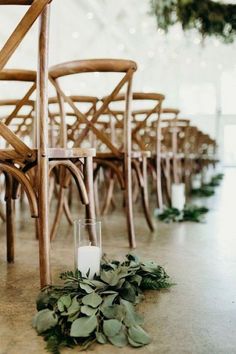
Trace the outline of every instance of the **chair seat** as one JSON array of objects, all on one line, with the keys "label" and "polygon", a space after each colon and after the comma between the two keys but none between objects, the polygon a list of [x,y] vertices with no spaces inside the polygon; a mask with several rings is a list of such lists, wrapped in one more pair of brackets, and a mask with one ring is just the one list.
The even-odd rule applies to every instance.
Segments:
[{"label": "chair seat", "polygon": [[96,149],[92,148],[70,148],[72,149],[65,148],[67,149],[61,148],[49,148],[48,151],[48,157],[51,159],[56,158],[60,159],[61,158],[75,158],[92,157],[96,156]]},{"label": "chair seat", "polygon": [[[104,158],[111,159],[123,159],[124,157],[124,152],[120,152],[120,155],[117,157],[114,153],[110,152],[99,152],[99,150],[96,154],[96,157],[100,159]],[[131,158],[136,158],[138,159],[142,157],[151,157],[151,152],[149,151],[132,151],[131,154]]]},{"label": "chair seat", "polygon": [[[74,148],[70,149],[58,148],[49,148],[48,151],[48,158],[51,159],[64,159],[75,158],[94,157],[96,154],[96,149],[90,148]],[[5,148],[7,149],[0,149],[0,161],[12,160],[19,161],[25,161],[23,160],[33,161],[37,159],[37,154],[38,150],[36,149],[32,149],[30,154],[21,154],[10,148]]]}]

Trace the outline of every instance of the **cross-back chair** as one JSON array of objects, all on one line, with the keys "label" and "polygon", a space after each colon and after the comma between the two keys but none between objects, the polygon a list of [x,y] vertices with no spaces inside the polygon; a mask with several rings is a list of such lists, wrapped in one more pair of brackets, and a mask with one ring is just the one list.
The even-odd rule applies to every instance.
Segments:
[{"label": "cross-back chair", "polygon": [[[145,190],[147,184],[146,167],[147,163],[155,174],[157,202],[159,207],[162,208],[163,202],[162,196],[161,175],[160,139],[160,125],[162,104],[165,98],[164,95],[157,93],[151,93],[133,92],[132,96],[133,102],[133,106],[141,105],[141,107],[132,108],[132,144],[133,150],[141,152],[142,160],[144,164],[142,168],[145,184]],[[112,113],[112,114],[117,116],[123,112],[113,109],[110,105],[109,109]],[[114,101],[121,101],[125,97],[121,95],[114,99]],[[145,212],[146,217],[148,221],[148,212]],[[148,205],[148,199],[145,204]]]},{"label": "cross-back chair", "polygon": [[[105,166],[118,174],[121,183],[125,193],[127,225],[128,229],[129,243],[132,248],[136,246],[135,238],[132,201],[131,147],[131,129],[130,110],[132,83],[133,75],[137,68],[136,63],[130,60],[108,59],[92,59],[90,60],[82,60],[65,63],[54,66],[49,71],[50,79],[56,90],[61,102],[66,102],[73,110],[77,117],[82,130],[77,137],[75,142],[75,146],[81,146],[84,142],[89,140],[89,134],[92,132],[96,138],[96,142],[100,142],[101,151],[97,151],[96,162],[95,177],[101,166]],[[61,78],[69,75],[87,73],[95,73],[93,72],[104,73],[119,73],[122,77],[109,95],[105,99],[93,114],[89,117],[80,110],[69,96],[67,96],[64,90],[59,82]],[[123,142],[122,146],[116,146],[105,132],[100,129],[99,121],[101,117],[106,111],[110,102],[119,94],[121,90],[125,90],[125,113]],[[61,110],[63,115],[62,106],[61,104]]]},{"label": "cross-back chair", "polygon": [[[8,262],[14,262],[14,245],[13,200],[17,197],[19,185],[21,185],[25,191],[29,201],[31,216],[37,219],[37,223],[39,242],[39,266],[41,287],[51,282],[50,271],[50,251],[48,196],[48,187],[49,175],[53,169],[59,166],[66,168],[65,177],[69,170],[75,180],[81,195],[82,200],[86,207],[87,216],[94,217],[93,199],[92,159],[95,153],[95,149],[70,149],[61,147],[53,148],[48,148],[48,46],[49,24],[49,0],[19,1],[0,1],[0,5],[31,5],[26,13],[0,52],[0,80],[21,81],[31,82],[31,87],[4,121],[0,121],[0,137],[6,141],[6,145],[10,147],[0,149],[0,171],[4,173],[6,182],[6,210],[7,258]],[[8,70],[3,68],[32,25],[40,15],[38,67],[37,75],[31,71]],[[34,147],[28,147],[7,125],[18,114],[19,110],[30,98],[35,89],[37,94],[36,117],[36,141]],[[33,169],[37,169],[36,179],[32,179],[29,172]],[[80,161],[83,165],[83,175],[76,165]],[[91,243],[94,237],[91,233]]]}]

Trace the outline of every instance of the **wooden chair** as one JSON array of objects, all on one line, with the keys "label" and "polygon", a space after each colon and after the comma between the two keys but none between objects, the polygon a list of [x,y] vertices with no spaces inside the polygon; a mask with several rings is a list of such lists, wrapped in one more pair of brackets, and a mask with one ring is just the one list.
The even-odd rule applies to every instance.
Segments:
[{"label": "wooden chair", "polygon": [[[50,246],[49,231],[48,188],[49,173],[57,166],[64,166],[71,172],[77,183],[84,202],[87,206],[90,200],[90,207],[86,207],[89,215],[93,214],[93,202],[92,158],[95,153],[94,149],[86,150],[80,149],[48,148],[48,101],[47,97],[48,75],[48,49],[49,11],[48,0],[43,0],[25,1],[21,0],[15,1],[6,1],[0,0],[0,5],[31,5],[26,13],[0,52],[0,60],[1,80],[21,81],[25,80],[32,83],[30,90],[24,96],[14,112],[10,115],[14,117],[17,113],[19,106],[29,99],[37,86],[37,113],[36,117],[37,125],[37,146],[33,148],[28,147],[22,140],[17,137],[6,124],[9,117],[4,122],[0,121],[0,136],[12,147],[0,149],[0,170],[5,174],[6,182],[6,210],[7,258],[8,262],[14,262],[14,234],[13,211],[12,200],[16,198],[19,184],[21,184],[25,191],[28,198],[31,212],[31,216],[38,219],[39,251],[39,266],[41,287],[51,282],[50,273],[50,263],[49,250]],[[37,75],[31,71],[5,70],[3,68],[19,45],[22,40],[32,25],[40,15],[39,47],[38,70]],[[84,180],[74,162],[79,160],[84,157]],[[33,168],[37,168],[36,181],[33,182],[28,173]]]},{"label": "wooden chair", "polygon": [[[49,69],[50,79],[55,88],[62,103],[65,102],[72,108],[82,128],[81,133],[76,137],[75,146],[80,146],[86,139],[88,142],[89,133],[92,132],[98,141],[102,143],[103,151],[98,151],[95,159],[97,166],[95,176],[101,166],[106,166],[112,169],[117,175],[124,189],[126,205],[126,212],[129,240],[130,247],[136,247],[135,238],[133,214],[132,201],[132,176],[131,129],[130,109],[132,77],[137,68],[135,62],[127,60],[105,59],[93,59],[85,60],[75,61],[57,65]],[[122,77],[109,96],[108,95],[99,108],[89,117],[85,114],[81,112],[71,98],[65,94],[59,83],[60,78],[73,74],[90,73],[94,72],[105,73],[120,73]],[[106,111],[110,102],[119,94],[121,89],[125,89],[125,112],[123,144],[119,147],[115,145],[110,138],[100,128],[98,123],[100,118]],[[63,105],[61,104],[61,113],[63,117]]]},{"label": "wooden chair", "polygon": [[[148,181],[147,180],[147,166],[148,164],[155,176],[157,201],[159,206],[162,206],[161,166],[161,162],[159,150],[160,150],[160,141],[159,136],[160,132],[159,128],[160,120],[160,114],[163,100],[165,99],[164,95],[157,93],[148,93],[134,92],[132,95],[133,104],[132,115],[132,147],[133,151],[138,151],[140,154],[142,175],[143,179],[143,190],[141,186],[142,201],[147,222],[152,231],[152,226],[149,208],[147,188]],[[109,113],[113,115],[119,124],[121,124],[123,112],[116,109],[112,108],[112,101],[109,107]],[[119,95],[113,100],[113,104],[120,101],[124,100],[124,95]],[[153,129],[149,128],[153,125]],[[142,108],[137,108],[141,105]]]}]

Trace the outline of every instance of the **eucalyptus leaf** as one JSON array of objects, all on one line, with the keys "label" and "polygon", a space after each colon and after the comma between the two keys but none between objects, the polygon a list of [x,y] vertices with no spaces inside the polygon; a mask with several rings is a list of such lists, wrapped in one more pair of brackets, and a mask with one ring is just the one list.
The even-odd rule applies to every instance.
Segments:
[{"label": "eucalyptus leaf", "polygon": [[96,329],[98,324],[97,318],[96,316],[93,316],[89,317],[82,317],[75,320],[72,324],[70,332],[70,336],[73,337],[87,337]]},{"label": "eucalyptus leaf", "polygon": [[123,331],[125,330],[121,330],[120,333],[119,333],[116,335],[108,338],[110,342],[114,345],[118,347],[125,347],[128,343],[127,336],[125,332]]},{"label": "eucalyptus leaf", "polygon": [[111,306],[116,298],[117,298],[118,294],[118,291],[117,293],[110,295],[106,296],[103,301],[102,306],[102,307]]},{"label": "eucalyptus leaf", "polygon": [[111,286],[114,286],[119,282],[120,278],[117,273],[118,273],[117,270],[111,270],[107,271],[103,270],[101,272],[101,278],[103,281]]},{"label": "eucalyptus leaf", "polygon": [[96,338],[98,342],[98,343],[102,344],[106,344],[107,343],[107,339],[105,335],[101,332],[96,332]]},{"label": "eucalyptus leaf", "polygon": [[93,292],[87,295],[82,298],[82,303],[85,305],[92,306],[90,307],[96,308],[102,303],[102,299],[101,296],[100,296],[95,292]]},{"label": "eucalyptus leaf", "polygon": [[86,292],[88,294],[93,292],[95,290],[89,285],[84,283],[80,283],[80,288]]},{"label": "eucalyptus leaf", "polygon": [[85,306],[81,306],[81,313],[85,314],[86,316],[90,316],[95,315],[98,309],[97,308],[93,308],[87,305],[83,305]]},{"label": "eucalyptus leaf", "polygon": [[57,303],[58,308],[60,312],[66,311],[64,310],[68,308],[69,308],[71,304],[71,299],[70,295],[62,295],[64,296],[60,297]]},{"label": "eucalyptus leaf", "polygon": [[120,331],[122,327],[122,323],[119,321],[115,319],[111,319],[109,320],[104,320],[103,325],[103,330],[106,336],[108,337],[112,337],[118,334]]},{"label": "eucalyptus leaf", "polygon": [[40,334],[48,330],[57,325],[58,321],[57,315],[52,311],[48,309],[43,309],[36,314],[33,320],[33,326],[37,331]]},{"label": "eucalyptus leaf", "polygon": [[139,343],[136,342],[132,340],[133,339],[128,336],[128,340],[129,344],[133,347],[138,347],[136,348],[144,346],[143,344]]},{"label": "eucalyptus leaf", "polygon": [[69,315],[73,315],[78,312],[79,312],[80,308],[80,306],[77,299],[77,296],[75,296],[72,300],[71,304],[67,310],[67,314]]},{"label": "eucalyptus leaf", "polygon": [[128,329],[128,334],[131,339],[132,340],[137,343],[139,343],[145,345],[149,344],[151,341],[151,339],[149,335],[139,326],[133,326]]},{"label": "eucalyptus leaf", "polygon": [[141,325],[143,322],[143,318],[141,315],[137,314],[133,305],[129,302],[125,300],[121,299],[121,305],[122,303],[125,309],[125,315],[124,322],[127,327],[129,327],[137,325]]},{"label": "eucalyptus leaf", "polygon": [[121,290],[120,291],[120,296],[124,299],[131,302],[135,302],[136,295],[136,291],[134,287],[127,281],[126,281],[123,286]]}]

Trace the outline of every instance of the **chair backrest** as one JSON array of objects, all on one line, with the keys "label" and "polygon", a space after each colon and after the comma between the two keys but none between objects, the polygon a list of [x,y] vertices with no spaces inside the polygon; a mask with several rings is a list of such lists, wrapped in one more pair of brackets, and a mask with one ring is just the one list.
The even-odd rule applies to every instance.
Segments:
[{"label": "chair backrest", "polygon": [[[5,140],[7,144],[11,145],[15,150],[18,153],[25,159],[32,159],[33,155],[32,149],[27,146],[9,127],[12,121],[19,115],[21,110],[26,106],[31,105],[32,102],[28,101],[36,88],[36,78],[37,76],[35,71],[24,70],[16,69],[5,69],[0,72],[0,82],[14,82],[14,90],[19,83],[23,84],[28,83],[29,87],[23,97],[20,99],[15,100],[15,104],[10,114],[4,117],[1,117],[0,126],[0,136]],[[1,100],[1,107],[8,105],[13,105],[13,100]]]},{"label": "chair backrest", "polygon": [[[54,147],[65,147],[67,146],[72,147],[76,145],[77,138],[85,127],[85,124],[81,122],[75,111],[69,107],[66,107],[69,109],[64,109],[64,107],[60,106],[61,102],[58,96],[49,98],[49,135],[51,135],[51,145]],[[68,97],[71,99],[78,109],[80,109],[87,118],[95,114],[97,102],[99,101],[97,97],[91,96],[79,96],[74,95]]]},{"label": "chair backrest", "polygon": [[[162,104],[165,98],[165,96],[159,93],[150,93],[134,92],[132,95],[132,104],[133,108],[131,113],[132,115],[132,142],[134,150],[150,150],[150,142],[153,141],[153,137],[157,137],[159,134],[159,126],[161,115]],[[110,104],[107,113],[116,120],[116,124],[115,129],[122,128],[122,124],[124,112],[113,107],[115,102],[120,102],[125,99],[125,95],[118,95]],[[150,126],[155,123],[155,132],[150,132]],[[136,106],[142,106],[140,107],[136,108]]]},{"label": "chair backrest", "polygon": [[[131,89],[133,75],[137,68],[136,63],[130,60],[108,59],[93,59],[89,60],[80,60],[57,65],[49,69],[49,77],[57,92],[60,103],[61,114],[64,116],[63,108],[65,102],[72,108],[80,123],[86,125],[76,140],[76,146],[80,146],[86,137],[87,138],[90,131],[92,131],[98,140],[103,143],[104,146],[116,156],[120,156],[121,151],[118,147],[114,145],[110,138],[102,131],[98,129],[96,125],[100,118],[106,111],[111,101],[120,93],[121,89],[125,89],[125,117],[124,140],[124,151],[126,152],[131,150],[131,136],[130,113]],[[121,81],[120,79],[115,87],[102,103],[100,107],[92,114],[90,118],[81,112],[70,97],[65,92],[60,86],[59,79],[66,76],[87,73],[118,73],[123,74]]]},{"label": "chair backrest", "polygon": [[[0,0],[0,5],[28,5],[29,7],[24,15],[0,51],[0,70],[1,80],[6,80],[17,81],[19,79],[32,82],[31,72],[24,72],[20,74],[17,70],[4,70],[5,66],[22,41],[25,36],[37,18],[41,16],[40,25],[39,48],[39,70],[38,81],[39,85],[38,96],[38,112],[39,126],[46,127],[47,123],[46,115],[41,112],[45,113],[46,101],[45,89],[46,85],[47,71],[46,65],[47,57],[47,40],[48,20],[49,14],[47,6],[51,0],[14,0]],[[12,119],[17,113],[21,103],[15,107],[15,109],[8,118],[5,123],[0,122],[0,136],[2,137],[15,149],[16,153],[22,155],[23,158],[28,159],[33,159],[33,151],[25,144],[8,128],[6,124],[9,124]],[[36,87],[36,78],[34,77],[34,82],[31,88],[22,100],[27,101]],[[46,149],[45,139],[42,137],[40,145]],[[41,138],[43,135],[41,132],[40,134]]]}]

